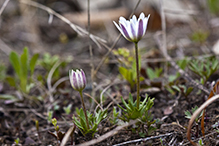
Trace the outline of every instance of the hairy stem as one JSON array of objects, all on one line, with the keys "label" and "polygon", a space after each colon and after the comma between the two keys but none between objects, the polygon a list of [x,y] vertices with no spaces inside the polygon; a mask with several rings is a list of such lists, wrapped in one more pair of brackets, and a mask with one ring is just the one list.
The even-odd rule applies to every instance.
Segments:
[{"label": "hairy stem", "polygon": [[136,61],[136,65],[137,77],[137,109],[139,109],[140,99],[140,77],[139,68],[139,64],[138,49],[138,43],[135,43],[135,49],[136,59],[135,57]]},{"label": "hairy stem", "polygon": [[82,91],[78,92],[80,93],[82,105],[85,116],[87,127],[89,129],[90,129],[88,119],[86,110],[83,97]]}]

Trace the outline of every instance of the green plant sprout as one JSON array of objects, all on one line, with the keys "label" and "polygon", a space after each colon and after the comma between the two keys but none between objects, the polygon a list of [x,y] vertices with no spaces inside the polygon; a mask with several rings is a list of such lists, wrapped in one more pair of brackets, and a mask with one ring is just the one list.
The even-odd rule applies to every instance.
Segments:
[{"label": "green plant sprout", "polygon": [[212,125],[212,129],[213,127],[218,134],[219,132],[219,121],[216,121],[218,122],[214,122],[216,123]]},{"label": "green plant sprout", "polygon": [[185,96],[185,97],[188,102],[188,97],[193,90],[195,88],[191,87],[188,87],[184,85],[173,85],[172,88],[179,92],[184,96]]},{"label": "green plant sprout", "polygon": [[[159,124],[159,120],[153,120],[153,117],[149,111],[147,111],[147,113],[146,111],[141,119],[142,125],[146,125],[147,127],[145,134],[146,135],[151,135],[153,131],[154,132],[157,128],[159,126],[153,126],[154,123]],[[141,129],[144,130],[144,129],[145,128]],[[151,106],[152,108],[152,105]]]},{"label": "green plant sprout", "polygon": [[[119,67],[119,71],[123,78],[127,80],[133,90],[135,84],[137,83],[137,79],[136,68],[136,63],[134,60],[131,67],[123,67],[121,66]],[[140,56],[139,58],[139,67],[141,66],[140,63],[141,65]],[[142,81],[145,79],[142,77],[140,77],[140,81]]]},{"label": "green plant sprout", "polygon": [[201,138],[200,138],[198,142],[198,143],[200,146],[204,146],[204,144]]},{"label": "green plant sprout", "polygon": [[218,15],[219,13],[219,0],[207,0],[208,7],[211,13]]},{"label": "green plant sprout", "polygon": [[53,111],[48,111],[48,114],[47,119],[48,123],[51,123],[52,121]]},{"label": "green plant sprout", "polygon": [[74,123],[80,130],[84,135],[88,134],[92,134],[93,137],[94,135],[94,133],[97,132],[97,128],[99,123],[104,119],[106,118],[107,114],[107,110],[100,110],[94,114],[94,115],[87,111],[84,102],[84,98],[82,92],[86,86],[86,77],[84,72],[82,69],[74,71],[73,69],[69,71],[69,77],[72,88],[79,92],[81,97],[82,109],[78,110],[80,109],[76,108],[76,112],[78,116],[79,120],[73,115],[73,121]]},{"label": "green plant sprout", "polygon": [[[118,57],[119,63],[119,71],[123,78],[130,84],[132,92],[134,89],[134,87],[137,82],[136,66],[136,62],[134,58],[134,56],[132,56],[132,54],[128,49],[124,48],[119,48],[118,50],[114,50],[113,53]],[[139,68],[141,68],[141,58],[139,55]],[[140,81],[142,81],[145,79],[142,77],[140,77]]]},{"label": "green plant sprout", "polygon": [[197,42],[201,44],[203,44],[205,42],[209,35],[209,32],[203,30],[199,30],[195,32],[194,32],[191,37],[192,41]]},{"label": "green plant sprout", "polygon": [[63,108],[66,114],[69,115],[71,112],[72,104],[67,105],[69,106]]},{"label": "green plant sprout", "polygon": [[49,135],[50,134],[57,139],[57,143],[61,143],[63,138],[64,138],[65,134],[65,133],[60,131],[58,124],[57,126],[57,122],[56,118],[54,118],[51,120],[55,130],[55,133],[48,131]]},{"label": "green plant sprout", "polygon": [[147,75],[150,80],[152,80],[156,78],[159,78],[161,75],[163,71],[163,69],[161,68],[157,68],[153,69],[149,67],[147,67],[146,70]]},{"label": "green plant sprout", "polygon": [[[196,107],[192,108],[192,113],[187,110],[186,112],[185,110],[185,116],[186,114],[185,118],[190,119],[191,119],[192,115],[198,108],[198,106],[194,106]],[[199,130],[198,126],[198,122],[201,118],[203,113],[203,111],[195,118],[196,130],[196,137],[198,137],[198,130]]]},{"label": "green plant sprout", "polygon": [[[177,60],[177,65],[183,70],[185,70],[189,62],[190,61],[186,58],[183,59],[178,61]],[[169,75],[168,77],[168,81],[169,83],[173,82],[182,75],[178,72],[177,73],[173,75]]]},{"label": "green plant sprout", "polygon": [[[181,75],[179,72],[174,73],[176,74],[170,75],[168,77],[168,82],[165,86],[165,87],[171,94],[175,94],[175,92],[172,88],[173,85],[178,85],[175,83],[178,83],[177,80]],[[183,70],[185,70],[189,62],[190,61],[186,58],[183,59],[178,61],[177,60],[177,65]]]},{"label": "green plant sprout", "polygon": [[15,144],[18,145],[20,140],[18,137],[16,140],[15,138]]},{"label": "green plant sprout", "polygon": [[163,139],[161,137],[160,140],[161,146],[164,146],[163,141]]},{"label": "green plant sprout", "polygon": [[0,63],[0,81],[4,81],[6,77],[6,68],[4,64],[2,63]]},{"label": "green plant sprout", "polygon": [[91,114],[88,110],[87,113],[89,125],[89,127],[87,126],[86,121],[85,115],[83,111],[83,109],[80,109],[76,108],[77,118],[73,115],[73,121],[75,125],[79,128],[83,135],[90,134],[92,134],[92,138],[97,131],[98,126],[101,121],[107,117],[107,111],[106,109],[102,111],[103,110],[100,110],[93,115],[94,114]]},{"label": "green plant sprout", "polygon": [[112,51],[114,55],[116,55],[120,64],[120,66],[124,66],[128,67],[132,66],[133,60],[134,62],[134,57],[130,51],[129,49],[125,48],[118,48],[118,50],[114,50]]},{"label": "green plant sprout", "polygon": [[[34,54],[30,60],[29,57],[28,49],[26,46],[23,50],[23,52],[20,57],[16,52],[12,51],[9,56],[10,62],[12,65],[16,75],[15,77],[7,77],[7,80],[11,86],[14,86],[21,91],[25,93],[29,93],[30,90],[33,86],[34,88],[34,82],[31,81],[31,78],[33,75],[35,67],[39,54]],[[16,84],[19,83],[19,85]],[[29,76],[30,74],[30,78]]]},{"label": "green plant sprout", "polygon": [[37,132],[39,141],[41,141],[40,138],[41,137],[40,134],[41,136],[39,129],[39,121],[37,120],[35,120],[35,125]]},{"label": "green plant sprout", "polygon": [[[56,69],[53,74],[53,78],[56,79],[60,78],[60,72],[59,68],[61,67],[65,67],[68,63],[72,61],[72,58],[70,57],[68,57],[63,60],[62,61],[58,55],[54,55],[52,56],[51,54],[47,53],[46,52],[43,56],[43,58],[38,60],[37,63],[39,65],[43,67],[47,72],[48,73],[57,62],[61,61],[59,66]],[[49,74],[46,74],[46,78],[47,76]]]},{"label": "green plant sprout", "polygon": [[113,125],[117,124],[119,119],[118,118],[119,112],[116,111],[116,107],[113,107],[112,115],[109,120],[111,121],[109,122],[113,124]]},{"label": "green plant sprout", "polygon": [[122,102],[125,107],[124,109],[122,106],[118,105],[123,111],[122,117],[120,118],[124,121],[128,121],[127,122],[131,120],[142,119],[144,116],[145,112],[149,112],[147,111],[153,106],[154,102],[153,103],[154,98],[152,99],[149,98],[147,94],[143,102],[140,102],[139,109],[137,106],[137,101],[134,102],[133,99],[132,95],[130,93],[129,96],[128,103],[126,103],[126,102],[123,98],[122,96],[121,98]]},{"label": "green plant sprout", "polygon": [[[196,107],[192,108],[192,114],[187,110],[186,112],[185,110],[185,114],[186,116],[185,117],[189,119],[191,119],[191,117],[194,112],[198,109],[198,106],[194,106]],[[203,111],[196,117],[195,122],[198,123],[198,122],[201,117],[203,113]]]},{"label": "green plant sprout", "polygon": [[200,81],[200,83],[204,85],[212,74],[216,72],[219,68],[219,61],[215,58],[206,58],[203,60],[192,60],[189,65],[189,69],[196,74],[201,78]]}]

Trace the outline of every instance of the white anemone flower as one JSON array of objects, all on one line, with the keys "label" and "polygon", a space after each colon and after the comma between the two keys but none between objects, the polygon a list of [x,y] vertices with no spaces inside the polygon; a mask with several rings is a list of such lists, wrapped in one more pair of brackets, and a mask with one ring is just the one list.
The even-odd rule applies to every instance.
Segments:
[{"label": "white anemone flower", "polygon": [[73,69],[69,71],[69,76],[71,85],[75,90],[80,92],[85,88],[86,84],[86,77],[84,71],[82,69],[74,71]]},{"label": "white anemone flower", "polygon": [[124,17],[120,17],[119,20],[119,26],[114,20],[113,22],[118,29],[121,33],[128,41],[136,43],[145,35],[147,27],[149,16],[150,18],[150,14],[146,17],[145,18],[145,14],[142,12],[139,17],[138,20],[134,14],[130,21],[125,19]]}]

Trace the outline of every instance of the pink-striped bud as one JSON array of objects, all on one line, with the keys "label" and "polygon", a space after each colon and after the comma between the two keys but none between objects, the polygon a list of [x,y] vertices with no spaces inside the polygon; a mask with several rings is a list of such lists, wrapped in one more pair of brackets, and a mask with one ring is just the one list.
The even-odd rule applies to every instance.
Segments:
[{"label": "pink-striped bud", "polygon": [[69,76],[71,85],[75,90],[80,92],[85,88],[86,84],[86,77],[84,71],[82,69],[74,71],[73,69],[69,71]]}]

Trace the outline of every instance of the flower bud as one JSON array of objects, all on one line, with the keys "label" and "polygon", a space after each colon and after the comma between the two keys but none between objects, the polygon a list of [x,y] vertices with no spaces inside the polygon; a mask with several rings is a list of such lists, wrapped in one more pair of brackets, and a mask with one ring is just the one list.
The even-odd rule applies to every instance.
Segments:
[{"label": "flower bud", "polygon": [[86,79],[84,71],[82,69],[74,71],[73,69],[69,71],[69,76],[71,85],[75,90],[80,92],[85,88],[86,84]]}]

